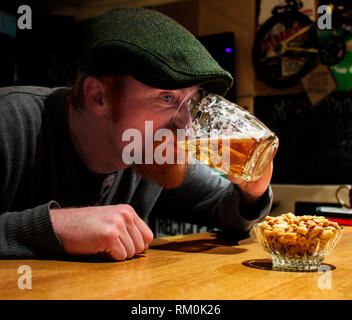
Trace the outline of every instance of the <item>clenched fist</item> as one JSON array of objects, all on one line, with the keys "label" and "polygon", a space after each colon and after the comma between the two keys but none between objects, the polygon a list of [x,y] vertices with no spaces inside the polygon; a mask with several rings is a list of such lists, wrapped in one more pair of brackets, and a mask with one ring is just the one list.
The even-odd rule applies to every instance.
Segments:
[{"label": "clenched fist", "polygon": [[137,214],[132,207],[128,205],[121,204],[119,205],[64,209],[54,209],[50,210],[51,217],[54,230],[61,240],[65,250],[68,254],[75,255],[85,255],[100,254],[107,255],[114,260],[121,261],[143,252],[147,250],[149,244],[153,238],[153,233],[147,225]]}]

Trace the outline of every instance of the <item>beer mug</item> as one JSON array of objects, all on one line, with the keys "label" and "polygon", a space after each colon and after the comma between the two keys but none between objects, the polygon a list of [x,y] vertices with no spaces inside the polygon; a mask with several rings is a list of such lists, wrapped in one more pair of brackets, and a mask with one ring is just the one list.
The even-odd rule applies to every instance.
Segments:
[{"label": "beer mug", "polygon": [[177,141],[178,146],[184,149],[187,155],[196,158],[201,162],[213,167],[225,174],[233,175],[241,178],[247,181],[255,181],[261,177],[277,152],[279,141],[276,135],[271,131],[260,121],[253,115],[236,104],[227,100],[221,96],[216,94],[208,93],[204,89],[200,89],[187,96],[180,105],[172,120],[173,127],[185,128],[185,140],[181,139]]},{"label": "beer mug", "polygon": [[[350,185],[342,185],[338,187],[335,193],[337,201],[341,204],[342,207],[348,208],[352,208],[352,186]],[[348,191],[348,202],[346,202],[342,199],[342,195],[341,191],[344,190],[344,189]]]}]

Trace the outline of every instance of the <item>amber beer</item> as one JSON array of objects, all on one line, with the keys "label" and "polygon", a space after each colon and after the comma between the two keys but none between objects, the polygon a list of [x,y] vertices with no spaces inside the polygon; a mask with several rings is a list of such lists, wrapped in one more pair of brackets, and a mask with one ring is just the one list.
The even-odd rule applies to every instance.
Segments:
[{"label": "amber beer", "polygon": [[[265,154],[267,149],[270,153],[272,149],[267,147],[274,142],[274,137],[272,141],[265,139],[245,138],[230,138],[205,139],[195,139],[185,140],[185,150],[188,157],[194,157],[204,164],[215,168],[223,173],[236,176],[248,181],[257,180],[263,173],[267,166],[274,157],[274,153],[271,155]],[[259,156],[254,156],[256,154]]]},{"label": "amber beer", "polygon": [[[171,123],[171,128],[185,128],[184,132],[177,130],[177,142],[180,147],[180,152],[188,163],[196,163],[195,159],[228,175],[233,175],[248,181],[258,180],[272,160],[278,148],[279,141],[276,135],[251,113],[232,102],[216,94],[207,92],[203,89],[199,89],[191,98],[187,97],[177,110]],[[186,139],[181,139],[182,133]]]}]

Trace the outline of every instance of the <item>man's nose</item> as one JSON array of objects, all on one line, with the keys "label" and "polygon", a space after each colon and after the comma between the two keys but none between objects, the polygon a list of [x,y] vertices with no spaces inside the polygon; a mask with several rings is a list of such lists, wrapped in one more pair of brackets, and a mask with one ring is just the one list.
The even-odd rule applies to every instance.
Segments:
[{"label": "man's nose", "polygon": [[172,123],[173,129],[185,129],[186,131],[191,129],[192,127],[192,121],[190,111],[188,104],[185,103],[179,107],[174,116],[173,125]]}]

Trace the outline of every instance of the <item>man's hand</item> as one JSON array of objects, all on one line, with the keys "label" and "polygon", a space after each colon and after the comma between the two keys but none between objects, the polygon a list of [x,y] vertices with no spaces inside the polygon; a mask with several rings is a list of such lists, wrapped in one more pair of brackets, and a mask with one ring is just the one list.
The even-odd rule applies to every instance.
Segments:
[{"label": "man's hand", "polygon": [[115,260],[121,261],[143,252],[147,250],[149,244],[153,238],[153,233],[145,223],[137,214],[130,205],[119,205],[95,207],[64,209],[54,209],[50,210],[52,222],[55,231],[61,239],[65,250],[68,254],[77,255],[86,255],[99,254],[106,255]]},{"label": "man's hand", "polygon": [[225,175],[234,184],[238,185],[240,192],[241,198],[244,204],[249,205],[255,205],[256,203],[265,192],[268,187],[272,177],[273,167],[273,162],[271,162],[262,176],[258,180],[249,182],[231,175]]}]

